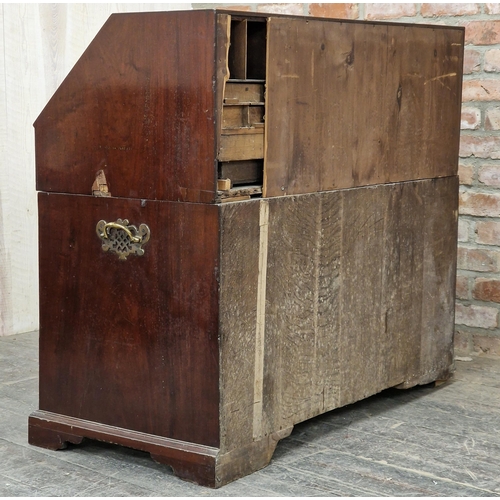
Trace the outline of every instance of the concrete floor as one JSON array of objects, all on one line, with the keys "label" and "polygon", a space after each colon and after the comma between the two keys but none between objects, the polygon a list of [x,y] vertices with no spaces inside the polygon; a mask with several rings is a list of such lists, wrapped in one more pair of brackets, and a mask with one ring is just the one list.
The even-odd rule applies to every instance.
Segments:
[{"label": "concrete floor", "polygon": [[173,476],[169,468],[155,463],[144,453],[116,446],[91,441],[56,452],[30,446],[27,442],[27,417],[37,406],[37,333],[0,338],[0,496],[324,496],[500,496],[500,360],[477,358],[467,362],[458,361],[454,380],[440,387],[425,386],[406,391],[390,390],[361,402],[326,414],[296,426],[291,436],[280,442],[270,465],[266,468],[217,490],[212,490],[181,481]]}]

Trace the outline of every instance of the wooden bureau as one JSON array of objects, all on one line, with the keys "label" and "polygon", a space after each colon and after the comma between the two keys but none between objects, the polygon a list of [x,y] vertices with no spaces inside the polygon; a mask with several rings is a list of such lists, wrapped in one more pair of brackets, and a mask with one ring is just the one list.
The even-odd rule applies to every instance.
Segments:
[{"label": "wooden bureau", "polygon": [[267,465],[279,439],[286,437],[297,423],[395,386],[404,388],[448,378],[452,369],[458,192],[457,176],[464,28],[334,20],[216,10],[112,15],[35,121],[37,187],[39,194],[40,325],[40,408],[29,417],[29,442],[53,450],[88,437],[144,450],[186,479],[216,488]]}]

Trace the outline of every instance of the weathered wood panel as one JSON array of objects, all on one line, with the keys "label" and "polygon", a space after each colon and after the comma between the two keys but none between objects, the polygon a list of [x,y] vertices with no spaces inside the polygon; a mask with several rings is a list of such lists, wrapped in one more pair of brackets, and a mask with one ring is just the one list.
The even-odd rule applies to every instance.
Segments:
[{"label": "weathered wood panel", "polygon": [[265,413],[270,429],[278,429],[282,424],[300,421],[325,411],[325,405],[335,405],[337,399],[339,360],[336,356],[338,341],[338,316],[334,313],[338,305],[340,242],[339,234],[342,209],[342,196],[323,197],[319,195],[294,197],[283,203],[279,200],[270,200],[269,241],[269,263],[267,276],[265,385]]},{"label": "weathered wood panel", "polygon": [[[227,218],[228,229],[223,231],[223,246],[227,246],[227,260],[222,259],[222,277],[237,273],[229,293],[221,294],[226,312],[242,307],[244,319],[251,322],[258,294],[261,270],[257,271],[257,252],[262,253],[262,231],[257,238],[256,222],[250,228],[243,217],[257,218],[257,205],[269,204],[267,236],[264,333],[257,326],[250,341],[252,326],[237,320],[225,331],[224,342],[236,363],[226,362],[221,391],[227,391],[235,383],[242,402],[236,411],[229,413],[229,407],[221,409],[221,422],[229,421],[235,434],[232,438],[226,425],[227,443],[242,443],[250,438],[249,426],[253,414],[254,434],[251,439],[257,440],[324,412],[359,400],[392,386],[408,386],[448,377],[452,361],[453,314],[457,194],[457,177],[449,177],[245,202],[231,208],[231,213],[238,213],[238,219]],[[263,370],[261,419],[256,433],[257,403],[246,414],[240,409],[250,403],[251,381],[258,379],[258,370]],[[264,339],[263,368],[253,353]],[[237,258],[237,271],[227,269],[233,258]],[[242,231],[235,229],[238,220]]]},{"label": "weathered wood panel", "polygon": [[[342,406],[373,394],[381,388],[380,372],[384,365],[387,345],[381,317],[383,309],[382,270],[389,242],[384,241],[385,207],[387,200],[387,187],[379,187],[343,191],[341,195],[343,199],[342,244],[340,268],[341,280],[339,348],[341,365],[340,390]],[[403,279],[404,271],[397,278]]]},{"label": "weathered wood panel", "polygon": [[278,196],[416,179],[456,175],[459,138],[463,30],[452,28],[434,29],[429,27],[347,23],[271,17],[268,23],[268,51],[272,56],[267,67],[266,120],[266,154],[264,196]]},{"label": "weathered wood panel", "polygon": [[[422,329],[420,361],[421,383],[431,382],[436,379],[447,378],[449,369],[453,362],[453,329],[454,315],[455,295],[447,291],[455,290],[456,270],[456,251],[458,212],[458,178],[454,177],[443,180],[433,180],[429,181],[433,189],[419,191],[425,208],[424,243],[422,298]],[[439,189],[439,197],[433,194]],[[443,226],[448,229],[443,232]],[[453,214],[449,213],[453,207]]]},{"label": "weathered wood panel", "polygon": [[[154,435],[218,447],[219,436],[218,270],[219,266],[218,209],[215,205],[148,201],[55,194],[39,194],[40,228],[40,409],[81,419]],[[102,219],[110,223],[126,216],[132,224],[146,223],[152,232],[143,257],[131,255],[124,262],[110,252],[104,252],[96,232],[96,223]]]},{"label": "weathered wood panel", "polygon": [[[385,308],[381,313],[382,327],[385,332],[385,361],[381,367],[381,381],[388,386],[394,386],[402,380],[408,380],[415,374],[420,374],[419,352],[422,336],[429,335],[423,326],[421,315],[424,286],[422,279],[425,247],[428,243],[422,235],[422,225],[426,216],[439,220],[444,213],[445,223],[441,228],[442,231],[452,231],[449,220],[453,205],[443,204],[442,211],[427,209],[427,201],[422,200],[421,192],[430,192],[437,198],[448,197],[450,188],[444,179],[437,195],[435,189],[426,183],[406,183],[391,185],[388,195],[388,202],[385,208],[384,249],[385,256],[382,272],[382,286]],[[453,287],[445,291],[451,298]],[[452,261],[449,253],[445,258]]]},{"label": "weathered wood panel", "polygon": [[221,452],[224,453],[252,442],[254,395],[256,335],[259,263],[259,200],[249,203],[231,203],[220,206],[221,250],[220,264],[221,268],[219,301],[220,305],[219,327],[220,337],[220,412],[224,417],[220,421],[221,435]]}]

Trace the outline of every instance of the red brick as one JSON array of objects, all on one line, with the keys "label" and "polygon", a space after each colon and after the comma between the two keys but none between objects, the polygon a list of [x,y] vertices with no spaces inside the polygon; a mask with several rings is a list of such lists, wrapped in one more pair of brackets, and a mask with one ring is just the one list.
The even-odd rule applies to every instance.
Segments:
[{"label": "red brick", "polygon": [[500,259],[500,252],[492,250],[488,250],[473,248],[467,248],[459,246],[457,256],[457,267],[461,270],[467,270],[481,272],[498,272],[500,269],[499,265]]},{"label": "red brick", "polygon": [[473,181],[474,170],[472,166],[467,166],[460,164],[458,168],[458,173],[461,186],[462,185],[472,185]]},{"label": "red brick", "polygon": [[478,335],[477,334],[472,336],[473,349],[475,353],[493,356],[500,356],[500,338]]},{"label": "red brick", "polygon": [[486,110],[485,125],[485,130],[500,130],[500,106],[495,108],[491,108]]},{"label": "red brick", "polygon": [[479,51],[471,49],[466,49],[464,52],[464,65],[463,70],[464,74],[469,74],[480,71],[481,67],[481,54]]},{"label": "red brick", "polygon": [[491,245],[500,245],[500,222],[492,221],[478,221],[476,225],[476,242],[480,244]]},{"label": "red brick", "polygon": [[421,9],[421,15],[424,17],[449,16],[454,16],[473,15],[479,13],[480,11],[479,5],[474,3],[445,3],[441,4],[437,3],[429,3],[427,4],[422,4]]},{"label": "red brick", "polygon": [[459,196],[459,213],[463,215],[470,215],[484,217],[500,217],[500,193],[461,192]]},{"label": "red brick", "polygon": [[467,242],[469,239],[469,222],[461,218],[459,218],[458,225],[458,241],[461,242]]},{"label": "red brick", "polygon": [[470,43],[476,45],[490,45],[500,43],[500,20],[494,20],[490,21],[471,21],[465,24],[466,29],[465,34],[465,43],[469,44]]},{"label": "red brick", "polygon": [[488,14],[500,14],[500,4],[498,3],[486,3],[485,6],[485,13]]},{"label": "red brick", "polygon": [[365,6],[365,18],[368,20],[387,19],[391,19],[403,17],[414,17],[417,13],[416,4],[404,3],[377,3],[373,4],[367,3]]},{"label": "red brick", "polygon": [[496,72],[500,71],[500,49],[492,49],[485,52],[484,57],[484,70],[487,72]]},{"label": "red brick", "polygon": [[304,9],[303,4],[285,3],[278,3],[272,4],[257,4],[257,12],[265,12],[272,13],[281,14],[304,15]]},{"label": "red brick", "polygon": [[455,355],[462,355],[462,356],[470,354],[471,349],[470,346],[470,339],[471,335],[470,333],[457,330],[454,336],[454,345]]},{"label": "red brick", "polygon": [[491,307],[473,305],[467,306],[457,303],[455,307],[455,323],[471,327],[490,329],[495,329],[498,325],[498,309]]},{"label": "red brick", "polygon": [[484,165],[479,168],[478,174],[478,178],[479,182],[489,186],[496,186],[500,187],[500,166],[494,165]]},{"label": "red brick", "polygon": [[466,129],[470,130],[479,129],[481,122],[481,113],[478,108],[470,107],[462,107],[461,114],[461,129],[466,131]]},{"label": "red brick", "polygon": [[496,136],[492,136],[482,137],[462,134],[460,138],[460,157],[467,157],[474,156],[478,158],[483,158],[500,159],[500,137]]},{"label": "red brick", "polygon": [[474,299],[487,302],[493,302],[500,303],[500,280],[481,278],[475,279],[472,293]]},{"label": "red brick", "polygon": [[456,298],[459,299],[467,300],[468,298],[468,278],[465,276],[458,275],[456,278]]},{"label": "red brick", "polygon": [[462,93],[462,102],[475,101],[493,101],[500,100],[500,80],[486,79],[482,80],[468,80],[463,82]]},{"label": "red brick", "polygon": [[309,5],[309,12],[310,16],[343,19],[358,19],[359,15],[359,11],[358,4],[354,3],[315,3]]}]

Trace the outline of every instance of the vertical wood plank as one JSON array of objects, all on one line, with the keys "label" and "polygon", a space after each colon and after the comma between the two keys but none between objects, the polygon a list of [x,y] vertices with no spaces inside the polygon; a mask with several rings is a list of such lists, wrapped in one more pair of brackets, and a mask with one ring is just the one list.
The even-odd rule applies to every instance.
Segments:
[{"label": "vertical wood plank", "polygon": [[303,421],[302,415],[307,414],[310,407],[318,411],[318,390],[315,372],[316,344],[315,317],[314,313],[317,281],[316,269],[318,246],[318,223],[319,211],[318,196],[290,197],[285,203],[275,200],[270,201],[269,233],[269,258],[266,322],[268,327],[266,333],[265,384],[266,403],[265,408],[266,418],[270,426],[275,429],[281,428],[285,422]]},{"label": "vertical wood plank", "polygon": [[220,373],[220,410],[221,454],[226,453],[253,441],[254,392],[255,368],[258,291],[259,247],[260,230],[259,221],[259,199],[242,203],[228,203],[220,205],[221,247],[219,317]]},{"label": "vertical wood plank", "polygon": [[458,176],[445,179],[435,179],[428,181],[431,188],[421,193],[425,208],[425,215],[423,232],[424,246],[423,269],[422,330],[420,378],[419,383],[426,383],[441,378],[447,378],[453,363],[453,346],[456,267],[456,251],[458,211]]},{"label": "vertical wood plank", "polygon": [[343,191],[343,233],[341,259],[341,294],[340,321],[341,337],[339,343],[341,363],[341,405],[349,404],[381,390],[381,367],[387,347],[386,338],[382,333],[381,322],[382,301],[381,292],[383,279],[382,272],[385,251],[384,244],[385,213],[384,206],[384,187],[364,188]]},{"label": "vertical wood plank", "polygon": [[317,334],[318,371],[317,378],[322,384],[323,400],[323,411],[327,411],[340,405],[341,380],[340,378],[342,362],[339,349],[342,333],[340,319],[341,273],[341,254],[343,234],[343,197],[341,193],[325,193],[320,196],[320,206],[321,216],[319,242],[319,257],[317,263],[317,273],[318,277],[316,298],[317,304],[317,318],[316,322]]},{"label": "vertical wood plank", "polygon": [[265,414],[270,428],[280,429],[310,417],[338,404],[339,388],[337,338],[338,332],[338,308],[341,198],[338,193],[331,193],[328,198],[321,195],[302,196],[270,201],[268,281],[266,320],[265,394],[266,398]]},{"label": "vertical wood plank", "polygon": [[385,224],[383,240],[384,256],[382,268],[382,281],[380,293],[382,298],[381,321],[381,333],[385,348],[385,355],[381,353],[381,381],[386,387],[391,387],[413,378],[420,370],[420,347],[422,335],[427,335],[422,326],[421,309],[423,290],[423,268],[424,242],[423,231],[425,216],[436,217],[432,210],[425,211],[424,201],[419,193],[428,189],[428,182],[421,183],[404,183],[391,185],[386,188],[384,213]]},{"label": "vertical wood plank", "polygon": [[264,379],[265,338],[266,300],[267,274],[268,250],[269,210],[269,205],[268,200],[261,200],[259,204],[259,256],[258,269],[257,292],[255,347],[254,399],[253,414],[253,439],[261,439],[263,435],[262,416],[263,418],[263,399],[264,395],[263,391]]}]

